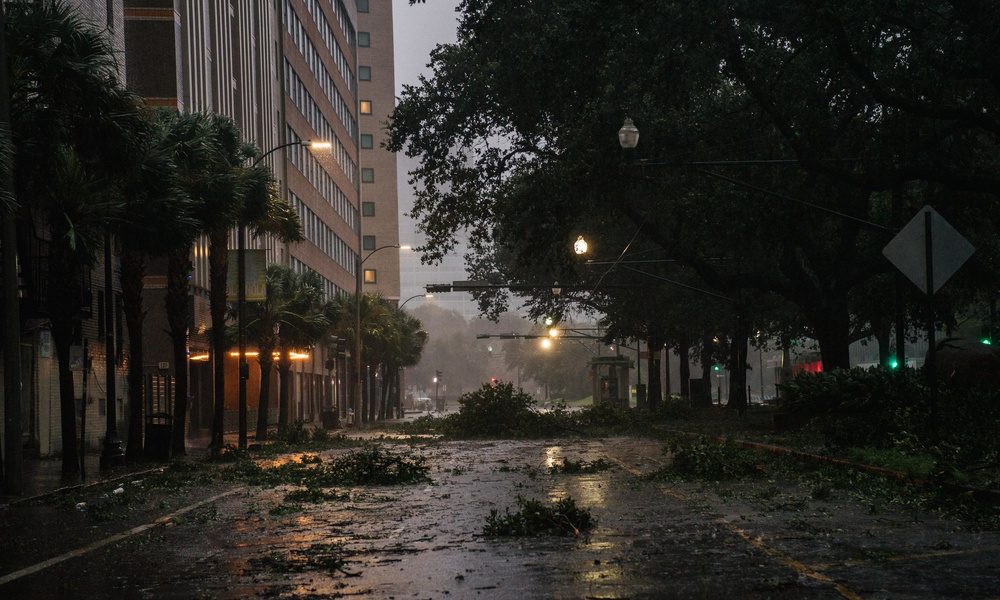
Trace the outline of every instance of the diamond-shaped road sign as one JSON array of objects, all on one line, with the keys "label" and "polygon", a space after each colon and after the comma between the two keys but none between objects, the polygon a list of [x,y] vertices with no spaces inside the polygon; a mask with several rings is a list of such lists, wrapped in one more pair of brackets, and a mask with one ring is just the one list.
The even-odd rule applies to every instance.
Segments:
[{"label": "diamond-shaped road sign", "polygon": [[[975,251],[974,246],[967,240],[938,213],[931,206],[924,206],[883,249],[883,255],[925,293],[933,294],[958,270]],[[931,215],[929,220],[931,243],[932,284],[928,291],[927,278],[927,250],[926,246],[927,214]]]}]

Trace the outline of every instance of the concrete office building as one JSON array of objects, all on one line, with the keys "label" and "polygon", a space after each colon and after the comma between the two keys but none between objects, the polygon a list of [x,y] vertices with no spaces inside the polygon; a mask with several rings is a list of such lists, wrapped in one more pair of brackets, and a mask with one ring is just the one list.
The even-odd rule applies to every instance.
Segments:
[{"label": "concrete office building", "polygon": [[384,125],[394,108],[395,90],[392,0],[358,0],[358,78],[359,86],[362,225],[363,291],[367,293],[378,293],[389,301],[400,302],[400,253],[407,253],[406,249],[396,250],[392,247],[400,245],[396,155],[381,147],[385,139]]},{"label": "concrete office building", "polygon": [[[270,239],[251,239],[246,247],[266,250],[267,262],[282,263],[300,271],[311,270],[321,275],[328,297],[354,292],[359,246],[361,170],[358,143],[358,47],[359,16],[354,0],[125,0],[126,58],[130,83],[152,103],[185,111],[219,112],[233,117],[247,138],[265,152],[290,144],[267,156],[284,196],[299,214],[306,242],[283,246]],[[204,430],[211,424],[211,361],[205,335],[209,322],[207,300],[208,286],[207,241],[201,241],[194,250],[191,352],[191,431]],[[324,365],[328,349],[320,345],[294,365],[291,419],[316,420],[332,399],[331,381]],[[157,365],[168,360],[169,339],[152,324],[146,333],[151,338],[146,363]],[[226,429],[236,427],[236,358],[227,361]],[[164,278],[152,275],[148,282],[150,321],[162,316],[162,299],[156,296]],[[250,422],[254,423],[259,373],[251,359]],[[293,142],[329,141],[332,149],[320,153]],[[166,370],[154,369],[150,376],[167,381],[178,364]]]}]

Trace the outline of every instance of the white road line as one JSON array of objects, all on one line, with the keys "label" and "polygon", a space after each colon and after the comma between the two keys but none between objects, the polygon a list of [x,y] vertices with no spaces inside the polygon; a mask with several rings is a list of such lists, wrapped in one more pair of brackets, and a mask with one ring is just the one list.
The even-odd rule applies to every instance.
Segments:
[{"label": "white road line", "polygon": [[126,531],[92,543],[82,548],[77,549],[0,577],[0,586],[25,576],[33,574],[54,565],[104,547],[136,534],[146,531],[154,527],[164,525],[172,519],[206,504],[214,502],[222,498],[239,492],[245,489],[241,487],[225,492],[178,510],[153,522],[138,526]]}]

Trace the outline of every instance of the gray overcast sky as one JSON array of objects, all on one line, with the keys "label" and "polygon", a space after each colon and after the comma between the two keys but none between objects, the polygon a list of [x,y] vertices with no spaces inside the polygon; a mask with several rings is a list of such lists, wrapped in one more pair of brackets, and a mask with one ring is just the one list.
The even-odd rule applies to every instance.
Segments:
[{"label": "gray overcast sky", "polygon": [[393,0],[395,67],[396,95],[399,95],[404,84],[417,84],[417,76],[425,71],[430,52],[437,44],[455,42],[458,17],[456,10],[460,0],[429,0],[424,4],[416,4],[410,7],[409,0]]},{"label": "gray overcast sky", "polygon": [[[459,14],[455,11],[461,0],[429,0],[424,4],[409,5],[409,0],[393,0],[395,78],[396,96],[400,95],[404,84],[416,85],[420,74],[426,73],[431,51],[438,44],[455,42]],[[400,244],[419,243],[414,232],[415,224],[406,214],[412,209],[413,193],[407,182],[407,173],[413,163],[401,152],[397,157],[399,168],[398,179],[398,196],[400,215]]]}]

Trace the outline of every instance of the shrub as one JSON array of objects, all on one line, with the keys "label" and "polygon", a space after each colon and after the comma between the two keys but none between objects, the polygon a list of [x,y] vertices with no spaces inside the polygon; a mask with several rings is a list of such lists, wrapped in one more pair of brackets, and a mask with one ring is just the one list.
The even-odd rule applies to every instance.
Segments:
[{"label": "shrub", "polygon": [[905,431],[923,433],[926,428],[927,391],[914,369],[891,370],[879,368],[865,370],[855,369],[837,369],[827,372],[801,374],[788,384],[780,385],[780,407],[783,411],[805,418],[819,419],[817,425],[827,445],[835,449],[868,446],[878,448],[890,448],[899,433]]},{"label": "shrub", "polygon": [[554,418],[550,416],[544,416],[535,410],[536,403],[530,395],[516,391],[512,383],[499,383],[494,386],[485,383],[479,390],[465,394],[459,398],[460,411],[443,419],[442,428],[443,432],[450,437],[471,438],[513,438],[540,437],[557,433],[553,429]]},{"label": "shrub", "polygon": [[484,529],[484,534],[488,536],[516,537],[542,535],[578,535],[595,527],[597,523],[588,509],[579,508],[570,496],[557,501],[554,506],[547,506],[534,499],[529,500],[518,494],[516,501],[519,509],[511,514],[508,508],[502,516],[496,509],[492,509]]},{"label": "shrub", "polygon": [[697,438],[681,438],[673,441],[663,450],[672,454],[670,464],[648,476],[653,479],[681,479],[719,481],[762,476],[765,470],[761,453],[742,448],[731,440],[717,442],[701,436]]}]

